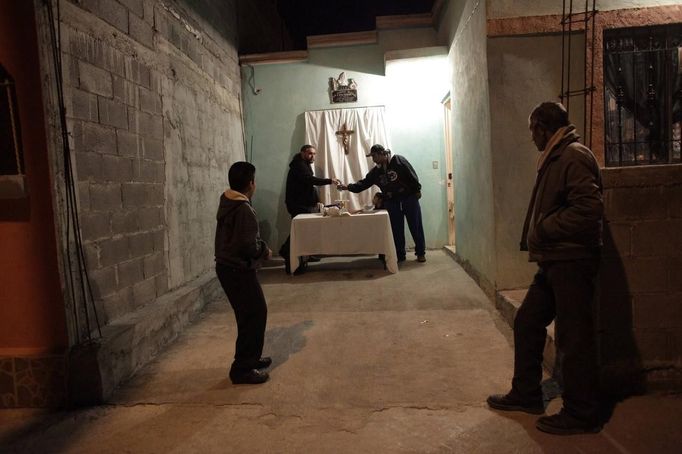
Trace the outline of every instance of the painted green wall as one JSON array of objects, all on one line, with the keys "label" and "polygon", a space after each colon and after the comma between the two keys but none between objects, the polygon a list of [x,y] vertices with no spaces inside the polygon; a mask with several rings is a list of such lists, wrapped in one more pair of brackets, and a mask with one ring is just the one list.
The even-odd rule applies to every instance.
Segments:
[{"label": "painted green wall", "polygon": [[486,42],[486,16],[484,3],[470,0],[461,12],[450,18],[459,24],[455,33],[448,32],[454,39],[450,49],[452,69],[453,130],[453,148],[456,224],[456,253],[490,283],[495,283],[495,223],[493,207],[493,183],[488,77]]},{"label": "painted green wall", "polygon": [[[402,87],[397,92],[391,78],[404,76],[404,70],[393,71],[394,76],[385,76],[385,46],[394,51],[398,47],[398,35],[393,32],[379,33],[379,44],[347,47],[310,49],[308,62],[242,67],[242,85],[247,157],[257,168],[257,190],[253,202],[261,223],[262,234],[276,252],[288,234],[290,220],[284,204],[285,181],[289,163],[304,141],[304,112],[312,110],[386,105],[389,136],[394,153],[404,155],[414,166],[423,185],[422,209],[428,248],[440,248],[447,242],[446,209],[446,197],[444,183],[444,144],[441,100],[449,88],[445,84],[438,99],[427,106],[426,110],[412,111],[408,127],[401,121],[392,126],[390,118],[399,118],[392,115],[391,110],[403,106],[397,101],[406,89]],[[328,90],[329,77],[337,77],[342,70],[358,84],[358,103],[330,105]],[[435,30],[406,30],[403,37],[403,48],[410,48],[415,42],[422,46],[435,45]],[[406,90],[413,94],[431,90],[434,74],[425,73]],[[412,58],[406,65],[416,67],[420,66],[422,58]],[[437,57],[423,57],[430,62]],[[407,233],[406,238],[411,245],[411,239]],[[438,168],[433,170],[435,160]]]},{"label": "painted green wall", "polygon": [[[530,134],[527,128],[527,118],[534,106],[544,101],[556,101],[561,88],[561,37],[557,35],[545,36],[488,38],[488,65],[492,140],[495,224],[496,274],[496,289],[508,289],[528,286],[536,269],[535,264],[529,264],[527,253],[518,250],[524,219],[533,185],[538,154],[530,139]],[[581,70],[584,52],[584,38],[572,37],[572,53],[573,59],[571,85],[573,90],[583,87],[584,77]],[[573,99],[571,105],[571,120],[582,134],[583,124],[582,99]]]}]

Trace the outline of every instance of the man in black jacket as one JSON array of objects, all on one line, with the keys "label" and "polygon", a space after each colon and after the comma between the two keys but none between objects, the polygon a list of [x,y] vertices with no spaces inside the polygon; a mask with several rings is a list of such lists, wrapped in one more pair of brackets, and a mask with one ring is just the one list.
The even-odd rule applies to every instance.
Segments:
[{"label": "man in black jacket", "polygon": [[398,260],[400,263],[406,259],[404,228],[404,223],[406,218],[410,232],[415,243],[415,253],[419,262],[425,262],[425,239],[419,200],[421,196],[421,185],[413,168],[407,159],[399,155],[391,156],[391,151],[376,143],[371,148],[367,157],[371,156],[375,166],[363,179],[355,183],[338,187],[356,193],[366,190],[374,185],[378,185],[383,194],[383,207],[388,211]]},{"label": "man in black jacket", "polygon": [[216,273],[234,311],[238,330],[234,358],[229,375],[234,384],[258,384],[267,381],[268,373],[261,370],[270,366],[272,360],[268,357],[261,357],[267,316],[267,306],[256,272],[262,261],[271,257],[271,251],[261,238],[255,212],[251,205],[250,201],[255,191],[255,166],[246,162],[236,162],[231,167],[228,174],[230,188],[221,195],[217,216],[217,225],[215,239],[215,251]]},{"label": "man in black jacket", "polygon": [[[316,149],[311,145],[303,145],[297,155],[295,155],[290,164],[286,184],[286,190],[285,201],[287,209],[292,219],[299,214],[315,212],[319,201],[319,196],[315,186],[329,185],[333,183],[339,185],[341,181],[334,179],[314,177],[312,166],[316,153]],[[285,261],[285,270],[288,275],[291,272],[290,267],[290,236],[278,251]],[[305,259],[297,272],[302,272],[305,268]]]},{"label": "man in black jacket", "polygon": [[515,356],[512,389],[508,394],[488,396],[488,405],[494,409],[542,414],[544,407],[541,385],[543,352],[546,336],[546,327],[555,319],[557,349],[563,354],[562,369],[564,386],[563,407],[557,415],[539,417],[535,427],[545,432],[561,435],[600,432],[602,423],[598,414],[598,376],[593,306],[595,283],[600,259],[603,208],[601,175],[597,161],[590,150],[578,142],[578,137],[565,109],[560,103],[546,102],[536,107],[528,119],[533,141],[540,152],[535,183],[525,221],[520,248],[529,252],[529,260],[537,262],[539,268],[514,321]]}]

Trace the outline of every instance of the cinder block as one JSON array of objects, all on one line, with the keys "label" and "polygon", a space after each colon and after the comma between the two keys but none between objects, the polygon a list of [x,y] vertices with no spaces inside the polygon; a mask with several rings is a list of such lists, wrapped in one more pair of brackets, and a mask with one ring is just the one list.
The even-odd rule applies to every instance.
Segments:
[{"label": "cinder block", "polygon": [[117,151],[120,156],[135,157],[139,157],[139,138],[136,134],[121,130],[117,130],[116,133],[117,147]]},{"label": "cinder block", "polygon": [[104,318],[108,320],[114,320],[128,313],[134,309],[132,287],[126,287],[102,299],[102,306],[104,309]]},{"label": "cinder block", "polygon": [[604,191],[605,214],[608,219],[613,221],[620,220],[647,220],[666,219],[668,210],[667,203],[662,187],[637,187],[629,188],[622,188],[608,189]]},{"label": "cinder block", "polygon": [[672,218],[682,218],[682,185],[678,184],[678,185],[666,187],[664,189],[664,193],[669,205],[669,216]]},{"label": "cinder block", "polygon": [[128,250],[128,242],[126,237],[118,237],[105,240],[99,242],[100,254],[100,262],[102,266],[108,266],[115,265],[129,259]]},{"label": "cinder block", "polygon": [[141,143],[142,141],[142,154],[145,159],[157,161],[165,161],[163,141],[149,137],[143,137]]},{"label": "cinder block", "polygon": [[161,273],[166,271],[166,267],[165,252],[157,252],[153,254],[144,257],[144,277],[149,278],[157,275]]},{"label": "cinder block", "polygon": [[152,26],[154,26],[154,8],[155,2],[144,2],[143,5],[144,12],[143,17],[145,21],[146,22]]},{"label": "cinder block", "polygon": [[144,64],[140,62],[134,57],[127,57],[125,61],[125,75],[127,79],[132,81],[147,88],[150,88],[150,69]]},{"label": "cinder block", "polygon": [[108,183],[104,184],[96,183],[91,183],[90,188],[91,211],[114,211],[120,209],[122,205],[121,194],[121,188],[120,184],[114,183]]},{"label": "cinder block", "polygon": [[100,268],[99,251],[99,245],[95,242],[84,242],[83,247],[85,257],[85,261],[86,267],[89,271],[94,270]]},{"label": "cinder block", "polygon": [[129,15],[130,23],[129,22],[130,29],[130,36],[138,42],[143,45],[149,48],[154,49],[154,33],[151,25],[142,19],[134,15]]},{"label": "cinder block", "polygon": [[[676,257],[672,257],[668,259],[668,266],[670,290],[674,292],[678,292],[682,291],[682,256],[678,256]],[[682,304],[681,300],[678,304]]]},{"label": "cinder block", "polygon": [[90,193],[89,182],[78,182],[78,207],[80,211],[86,211],[90,210]]},{"label": "cinder block", "polygon": [[139,91],[140,109],[149,113],[156,114],[162,114],[162,105],[161,96],[153,91],[143,87],[139,87]]},{"label": "cinder block", "polygon": [[139,106],[139,102],[137,90],[137,86],[133,83],[121,77],[114,75],[113,78],[113,96],[114,100],[121,102],[129,106],[137,107]]},{"label": "cinder block", "polygon": [[135,183],[126,183],[122,185],[123,204],[127,208],[133,208],[164,205],[164,189],[163,184]]},{"label": "cinder block", "polygon": [[137,212],[133,211],[120,211],[112,214],[112,229],[113,233],[118,234],[130,234],[139,231],[139,228]]},{"label": "cinder block", "polygon": [[657,329],[635,329],[634,335],[643,365],[646,367],[648,362],[663,361],[670,360],[671,356],[669,352],[668,340],[668,334],[665,330]]},{"label": "cinder block", "polygon": [[99,117],[98,113],[97,96],[82,90],[73,87],[69,92],[69,96],[67,98],[68,102],[66,114],[68,117],[97,122]]},{"label": "cinder block", "polygon": [[151,161],[142,159],[140,160],[136,160],[134,164],[134,176],[136,181],[151,183],[165,183],[165,163],[163,162]]},{"label": "cinder block", "polygon": [[604,243],[602,252],[604,256],[611,257],[627,257],[631,255],[631,240],[633,226],[629,223],[623,223],[609,222],[604,225],[603,239]]},{"label": "cinder block", "polygon": [[152,301],[156,298],[156,284],[154,278],[150,278],[138,283],[133,286],[133,297],[136,307],[139,307],[148,303]]},{"label": "cinder block", "polygon": [[123,32],[128,34],[128,9],[116,1],[108,0],[80,0],[81,5],[102,19]]},{"label": "cinder block", "polygon": [[105,154],[117,154],[116,139],[115,129],[92,123],[84,123],[82,129],[82,136],[80,141],[77,136],[76,141],[77,151],[90,151]]},{"label": "cinder block", "polygon": [[118,0],[136,15],[143,18],[144,10],[143,4],[145,2],[142,0]]},{"label": "cinder block", "polygon": [[682,330],[682,291],[675,293],[645,294],[639,294],[634,296],[634,311],[633,324],[635,328],[650,328],[655,329],[666,328]]},{"label": "cinder block", "polygon": [[154,251],[165,251],[168,249],[166,245],[166,230],[162,229],[153,233],[154,241]]},{"label": "cinder block", "polygon": [[163,139],[163,123],[161,115],[153,115],[146,112],[136,110],[129,108],[128,111],[129,130],[145,136],[160,140]]},{"label": "cinder block", "polygon": [[168,277],[167,273],[162,274],[155,276],[156,290],[157,297],[161,296],[168,292],[169,288]]},{"label": "cinder block", "polygon": [[107,155],[101,155],[102,163],[102,178],[104,181],[117,182],[129,182],[133,180],[133,161],[131,158]]},{"label": "cinder block", "polygon": [[97,181],[101,181],[102,169],[102,164],[101,155],[91,152],[75,152],[75,170],[77,174],[77,180],[81,182],[90,180]]},{"label": "cinder block", "polygon": [[110,236],[111,234],[111,215],[108,213],[81,213],[79,218],[82,236],[84,240],[88,240],[91,241]]},{"label": "cinder block", "polygon": [[128,236],[129,248],[131,257],[141,257],[150,254],[154,251],[154,236],[153,232],[145,232]]},{"label": "cinder block", "polygon": [[653,256],[672,257],[682,255],[682,227],[682,219],[665,220],[635,223],[633,233],[633,255],[638,256]]},{"label": "cinder block", "polygon": [[115,267],[110,266],[105,268],[90,271],[89,274],[90,282],[93,292],[94,298],[101,298],[105,296],[110,295],[116,291],[117,287],[116,272]]},{"label": "cinder block", "polygon": [[124,262],[118,264],[118,282],[119,288],[128,287],[140,282],[144,279],[142,259],[137,258],[135,259]]},{"label": "cinder block", "polygon": [[137,213],[137,218],[139,225],[139,229],[143,231],[157,229],[164,224],[164,220],[162,214],[163,207],[149,207],[139,210]]},{"label": "cinder block", "polygon": [[121,102],[105,98],[98,97],[99,119],[100,123],[122,129],[126,129],[128,127],[127,114],[127,106]]},{"label": "cinder block", "polygon": [[79,64],[79,84],[80,88],[88,92],[94,93],[102,96],[109,97],[113,97],[113,86],[111,73],[105,70],[96,67],[82,61]]}]

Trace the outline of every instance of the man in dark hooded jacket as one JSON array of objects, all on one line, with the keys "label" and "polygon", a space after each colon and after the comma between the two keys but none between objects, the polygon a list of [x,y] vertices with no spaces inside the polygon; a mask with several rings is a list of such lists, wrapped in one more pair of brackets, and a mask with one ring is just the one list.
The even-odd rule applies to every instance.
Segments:
[{"label": "man in dark hooded jacket", "polygon": [[[319,196],[315,186],[319,186],[333,184],[340,184],[340,180],[325,178],[319,178],[314,175],[312,167],[316,153],[316,149],[311,145],[303,145],[299,153],[295,155],[290,164],[286,182],[286,190],[285,201],[287,209],[292,219],[299,214],[311,213],[316,211],[319,200]],[[285,270],[288,274],[291,272],[289,264],[290,240],[288,236],[287,239],[280,249],[279,253],[285,260]],[[304,259],[301,271],[305,268],[305,261]]]},{"label": "man in dark hooded jacket", "polygon": [[515,360],[512,387],[510,393],[489,396],[487,402],[493,409],[543,414],[544,406],[541,385],[543,352],[546,336],[546,327],[555,319],[557,349],[562,352],[563,407],[557,415],[539,417],[535,427],[545,432],[561,435],[600,432],[597,356],[593,312],[595,284],[600,259],[603,208],[601,175],[597,161],[590,150],[578,142],[579,137],[570,123],[565,109],[560,103],[546,102],[536,107],[530,115],[529,124],[533,142],[541,153],[538,160],[536,179],[525,221],[520,248],[529,252],[529,260],[538,263],[538,270],[514,321]]},{"label": "man in dark hooded jacket", "polygon": [[233,384],[257,384],[265,382],[269,378],[268,373],[262,370],[270,366],[271,358],[262,356],[267,315],[267,306],[256,272],[262,261],[271,257],[271,251],[261,238],[255,212],[250,202],[256,188],[255,181],[255,166],[246,162],[236,162],[231,167],[228,174],[230,188],[221,195],[217,216],[217,225],[215,239],[215,251],[216,273],[234,311],[238,330],[234,358],[229,375]]}]

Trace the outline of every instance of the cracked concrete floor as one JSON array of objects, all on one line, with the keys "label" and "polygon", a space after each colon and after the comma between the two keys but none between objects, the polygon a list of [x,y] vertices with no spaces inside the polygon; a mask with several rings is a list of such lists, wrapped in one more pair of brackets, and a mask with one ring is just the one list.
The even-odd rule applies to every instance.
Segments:
[{"label": "cracked concrete floor", "polygon": [[[78,411],[47,415],[26,411],[0,412],[0,446],[11,434],[24,433],[6,451],[28,452],[183,453],[194,452],[267,453],[390,453],[587,452],[591,453],[680,452],[682,411],[681,396],[644,396],[626,400],[616,408],[613,418],[600,435],[557,437],[538,432],[534,427],[535,416],[514,413],[506,414],[489,410],[484,403],[488,393],[507,391],[512,370],[510,331],[478,287],[453,260],[440,251],[432,251],[426,264],[407,261],[396,276],[385,273],[375,258],[326,258],[301,277],[286,277],[280,268],[264,269],[260,277],[270,306],[265,352],[274,358],[270,382],[257,386],[233,386],[226,377],[235,339],[233,316],[226,301],[213,302],[173,345],[116,392],[107,405]],[[551,402],[548,412],[559,410],[559,400]]]}]

